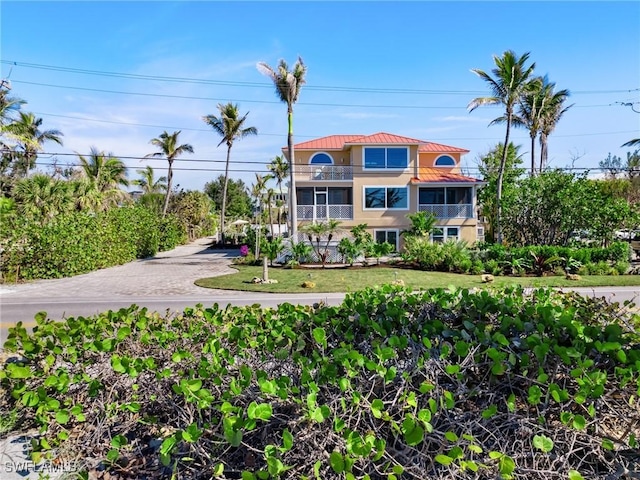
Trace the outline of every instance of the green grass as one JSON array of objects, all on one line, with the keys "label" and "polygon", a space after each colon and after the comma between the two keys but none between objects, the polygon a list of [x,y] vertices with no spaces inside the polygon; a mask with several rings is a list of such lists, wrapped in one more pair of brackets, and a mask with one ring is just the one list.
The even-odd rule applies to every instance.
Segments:
[{"label": "green grass", "polygon": [[[262,267],[237,265],[238,273],[196,280],[196,285],[207,288],[276,293],[294,293],[317,292],[323,293],[356,291],[365,288],[390,283],[396,279],[403,280],[405,286],[415,289],[433,288],[454,286],[463,288],[486,287],[488,284],[482,282],[480,275],[466,275],[438,272],[430,272],[383,266],[362,267],[349,269],[345,268],[311,269],[306,268],[292,269],[269,267],[269,278],[277,280],[277,284],[251,284],[253,277],[262,277]],[[640,286],[640,275],[635,275],[614,276],[584,276],[578,281],[567,280],[562,276],[536,277],[508,277],[496,276],[492,286],[506,286],[517,284],[529,287],[579,287],[608,286]],[[316,285],[311,289],[301,287],[303,281],[313,281]]]}]

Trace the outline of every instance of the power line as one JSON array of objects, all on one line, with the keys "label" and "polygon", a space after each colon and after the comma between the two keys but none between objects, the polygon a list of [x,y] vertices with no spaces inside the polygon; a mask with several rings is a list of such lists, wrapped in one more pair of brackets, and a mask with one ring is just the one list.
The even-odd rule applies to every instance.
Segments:
[{"label": "power line", "polygon": [[[176,77],[126,73],[84,69],[6,60],[0,62],[11,66],[88,75],[132,79],[159,81],[175,83],[183,83],[230,86],[258,88],[273,88],[273,84],[267,83],[202,79],[186,77]],[[411,89],[404,88],[358,87],[333,86],[306,84],[305,90],[332,91],[371,93],[405,94],[448,95],[483,95],[486,91],[462,90]],[[571,94],[595,94],[626,93],[640,91],[640,87],[623,90],[594,90],[572,91]]]},{"label": "power line", "polygon": [[[275,101],[240,99],[225,99],[210,97],[203,97],[183,95],[164,94],[140,92],[131,92],[83,87],[50,84],[20,80],[13,80],[17,83],[54,88],[103,93],[149,97],[160,98],[168,98],[194,100],[203,100],[217,102],[249,103],[268,104],[281,104],[281,102]],[[391,105],[369,104],[353,104],[306,102],[297,102],[297,105],[304,106],[335,107],[370,108],[403,109],[414,109],[459,110],[467,110],[467,106],[437,106],[415,105]],[[612,106],[610,104],[604,104],[600,105],[575,105],[574,108],[591,108]],[[498,106],[489,106],[491,107],[498,108]]]},{"label": "power line", "polygon": [[[119,125],[137,126],[167,130],[180,130],[202,132],[214,132],[210,129],[202,129],[187,127],[165,126],[160,125],[142,124],[131,122],[120,122],[107,120],[73,116],[54,114],[43,112],[31,112],[37,115],[72,119],[85,121],[89,121]],[[630,131],[606,132],[585,133],[560,135],[554,134],[554,138],[576,137],[605,135],[626,134],[638,133],[635,129]],[[491,138],[483,137],[438,137],[436,141],[481,140],[491,140]],[[259,132],[259,136],[265,136],[286,137],[286,134],[267,133]],[[318,138],[323,137],[320,135],[304,135],[296,134],[296,138]]]}]

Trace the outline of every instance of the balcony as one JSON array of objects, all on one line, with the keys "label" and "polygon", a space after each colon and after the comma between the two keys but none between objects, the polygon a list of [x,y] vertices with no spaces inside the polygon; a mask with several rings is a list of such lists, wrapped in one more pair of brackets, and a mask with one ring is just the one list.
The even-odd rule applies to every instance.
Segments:
[{"label": "balcony", "polygon": [[421,204],[417,206],[419,211],[425,211],[433,213],[438,219],[469,218],[474,218],[473,204]]},{"label": "balcony", "polygon": [[300,180],[319,181],[349,181],[353,180],[353,166],[314,165],[304,165],[302,166],[296,166],[296,178]]},{"label": "balcony", "polygon": [[353,218],[353,205],[299,205],[297,207],[298,221],[325,221],[329,219],[348,220]]}]

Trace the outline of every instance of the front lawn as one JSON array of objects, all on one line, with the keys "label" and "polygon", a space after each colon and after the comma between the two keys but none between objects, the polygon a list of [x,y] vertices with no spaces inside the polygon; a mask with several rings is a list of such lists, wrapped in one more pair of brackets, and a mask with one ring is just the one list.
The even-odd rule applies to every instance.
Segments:
[{"label": "front lawn", "polygon": [[[253,277],[262,277],[262,267],[237,265],[238,273],[196,280],[196,285],[206,288],[276,293],[333,292],[351,292],[374,286],[392,283],[395,280],[402,280],[404,285],[413,289],[459,287],[463,288],[484,287],[489,284],[483,283],[480,275],[467,275],[438,272],[413,270],[390,266],[377,266],[353,268],[301,268],[297,269],[269,268],[269,278],[277,280],[276,284],[251,284]],[[640,286],[640,275],[594,275],[583,276],[577,281],[566,280],[563,276],[533,277],[519,277],[497,276],[491,285],[500,286],[521,285],[527,287],[584,287],[607,286]],[[315,282],[315,287],[310,289],[301,286],[304,281]]]}]

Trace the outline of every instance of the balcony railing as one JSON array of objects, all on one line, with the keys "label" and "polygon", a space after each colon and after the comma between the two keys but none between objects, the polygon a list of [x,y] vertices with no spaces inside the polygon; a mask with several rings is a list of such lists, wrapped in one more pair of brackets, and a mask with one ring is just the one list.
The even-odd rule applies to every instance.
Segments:
[{"label": "balcony railing", "polygon": [[297,205],[298,220],[313,221],[325,221],[329,219],[353,219],[353,205]]},{"label": "balcony railing", "polygon": [[314,165],[305,165],[301,166],[296,166],[296,177],[301,179],[315,181],[349,181],[353,179],[353,167],[351,166]]},{"label": "balcony railing", "polygon": [[471,204],[421,204],[417,207],[419,211],[425,211],[433,213],[436,217],[440,219],[463,218],[474,218],[473,205]]}]

